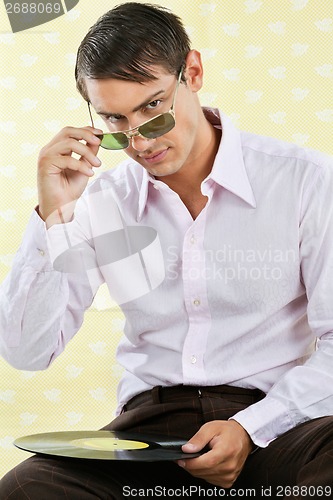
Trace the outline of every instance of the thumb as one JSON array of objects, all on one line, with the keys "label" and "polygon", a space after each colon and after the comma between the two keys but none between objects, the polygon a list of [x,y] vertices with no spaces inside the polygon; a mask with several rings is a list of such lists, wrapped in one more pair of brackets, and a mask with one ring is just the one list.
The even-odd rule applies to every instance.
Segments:
[{"label": "thumb", "polygon": [[208,429],[203,426],[187,443],[182,446],[182,451],[186,453],[195,453],[200,451],[211,441],[212,437],[212,436]]}]

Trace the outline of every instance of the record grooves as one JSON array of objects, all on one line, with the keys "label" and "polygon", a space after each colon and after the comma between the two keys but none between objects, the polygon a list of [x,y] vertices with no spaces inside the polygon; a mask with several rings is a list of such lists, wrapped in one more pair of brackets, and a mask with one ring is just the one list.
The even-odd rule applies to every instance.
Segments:
[{"label": "record grooves", "polygon": [[125,432],[109,431],[72,431],[70,432],[56,432],[30,435],[19,438],[14,441],[15,446],[26,451],[40,454],[73,458],[89,459],[110,460],[153,461],[175,460],[187,458],[198,457],[202,453],[182,453],[181,446],[187,442],[176,438],[175,439],[162,436],[137,434]]}]

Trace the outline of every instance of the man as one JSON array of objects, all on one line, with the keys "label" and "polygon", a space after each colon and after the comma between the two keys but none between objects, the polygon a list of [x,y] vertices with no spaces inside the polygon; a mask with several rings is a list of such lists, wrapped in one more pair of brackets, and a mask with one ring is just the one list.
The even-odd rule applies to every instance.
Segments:
[{"label": "man", "polygon": [[[102,117],[109,132],[90,127],[62,129],[40,153],[38,168],[39,202],[10,275],[1,288],[1,354],[17,369],[45,369],[76,333],[99,285],[105,281],[126,314],[125,335],[116,354],[126,370],[118,391],[118,417],[104,428],[186,438],[185,452],[205,451],[200,457],[172,462],[150,463],[66,460],[33,456],[4,477],[0,486],[1,498],[60,499],[120,498],[156,487],[191,488],[217,496],[253,487],[260,496],[297,498],[330,497],[333,484],[333,363],[332,268],[333,242],[332,163],[329,157],[274,140],[236,131],[229,119],[217,110],[201,108],[197,94],[203,83],[203,70],[199,52],[192,49],[180,20],[165,8],[128,2],[111,10],[92,27],[78,49],[76,72],[77,87],[93,112]],[[86,189],[88,180],[100,164],[97,154],[100,146],[112,149],[124,148],[130,159],[114,170],[103,174]]]}]

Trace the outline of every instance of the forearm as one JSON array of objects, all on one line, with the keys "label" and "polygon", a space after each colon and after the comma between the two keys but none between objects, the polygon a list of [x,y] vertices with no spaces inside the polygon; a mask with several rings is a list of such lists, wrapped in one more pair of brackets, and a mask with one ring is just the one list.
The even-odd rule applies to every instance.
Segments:
[{"label": "forearm", "polygon": [[320,342],[318,349],[304,365],[293,368],[278,382],[274,386],[265,398],[258,403],[233,416],[247,431],[256,445],[263,447],[267,446],[273,439],[302,422],[310,419],[333,414],[333,396],[332,392],[333,380],[333,333],[327,333]]},{"label": "forearm", "polygon": [[21,246],[14,260],[13,268],[1,286],[0,291],[0,353],[10,364],[19,369],[34,370],[45,369],[50,363],[63,349],[65,345],[80,327],[85,309],[89,306],[92,300],[92,292],[89,285],[76,277],[76,283],[72,282],[68,274],[54,271],[49,259],[44,225],[37,215],[33,214]]}]

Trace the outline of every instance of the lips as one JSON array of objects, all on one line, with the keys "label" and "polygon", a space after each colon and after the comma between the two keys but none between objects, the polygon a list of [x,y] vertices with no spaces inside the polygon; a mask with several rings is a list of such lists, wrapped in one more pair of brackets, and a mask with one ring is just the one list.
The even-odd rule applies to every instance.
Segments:
[{"label": "lips", "polygon": [[155,163],[163,160],[168,152],[168,150],[169,148],[166,149],[156,153],[154,153],[148,156],[141,156],[142,159],[149,163]]}]

